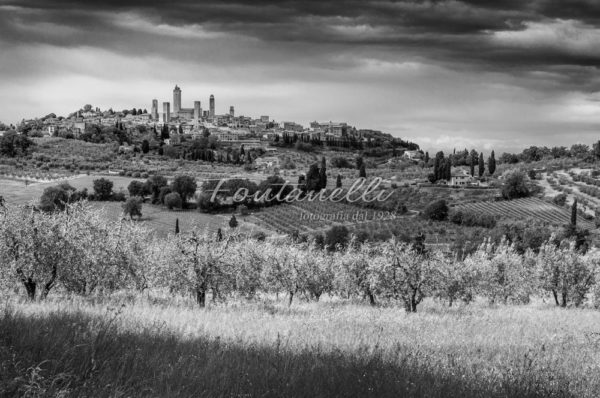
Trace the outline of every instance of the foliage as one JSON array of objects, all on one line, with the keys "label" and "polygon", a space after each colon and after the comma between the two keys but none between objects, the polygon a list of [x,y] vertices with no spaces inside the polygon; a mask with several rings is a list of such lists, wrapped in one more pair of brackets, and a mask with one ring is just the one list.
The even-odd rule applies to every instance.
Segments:
[{"label": "foliage", "polygon": [[131,181],[127,188],[130,196],[138,196],[143,198],[145,196],[152,194],[152,189],[150,185],[137,180],[132,180],[134,181]]},{"label": "foliage", "polygon": [[30,149],[34,146],[34,142],[25,135],[19,134],[13,130],[9,130],[3,134],[0,138],[0,155],[10,157],[14,157],[23,156],[27,154]]},{"label": "foliage", "polygon": [[172,192],[167,194],[164,198],[164,204],[169,210],[176,209],[181,209],[182,207],[182,199],[178,192]]},{"label": "foliage", "polygon": [[124,214],[129,216],[131,220],[132,219],[137,216],[140,220],[142,216],[142,207],[143,199],[139,196],[133,196],[129,198],[122,206]]},{"label": "foliage", "polygon": [[101,178],[93,181],[93,187],[96,200],[103,201],[111,200],[110,199],[112,195],[113,185],[113,181],[105,178]]},{"label": "foliage", "polygon": [[441,199],[443,200],[438,200],[431,203],[425,208],[424,212],[424,216],[428,219],[436,221],[442,221],[447,219],[449,210],[445,200]]},{"label": "foliage", "polygon": [[526,197],[530,195],[530,192],[526,184],[526,178],[524,173],[518,170],[514,170],[509,172],[504,175],[504,183],[502,187],[502,194],[505,199],[512,199]]},{"label": "foliage", "polygon": [[325,243],[330,250],[343,249],[347,245],[349,238],[349,233],[348,229],[344,226],[336,226],[338,225],[332,227],[326,232],[325,237]]}]

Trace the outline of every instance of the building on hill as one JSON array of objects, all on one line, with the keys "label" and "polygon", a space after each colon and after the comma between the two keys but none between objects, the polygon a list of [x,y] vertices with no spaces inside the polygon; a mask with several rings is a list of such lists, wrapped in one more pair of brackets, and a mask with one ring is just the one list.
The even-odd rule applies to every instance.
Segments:
[{"label": "building on hill", "polygon": [[408,150],[403,153],[403,157],[410,160],[417,161],[423,159],[423,155],[421,151],[412,150]]},{"label": "building on hill", "polygon": [[211,94],[209,100],[209,116],[210,118],[214,118],[215,116],[215,99],[214,95]]},{"label": "building on hill", "polygon": [[262,157],[256,158],[254,161],[255,165],[260,169],[268,169],[279,168],[280,166],[280,162],[278,157],[274,156],[264,156]]},{"label": "building on hill", "polygon": [[449,185],[457,187],[464,186],[469,186],[476,182],[475,179],[469,174],[464,172],[462,173],[453,173],[451,176],[450,184]]},{"label": "building on hill", "polygon": [[170,107],[170,103],[168,102],[163,102],[163,123],[169,123],[171,120]]},{"label": "building on hill", "polygon": [[181,109],[181,89],[176,85],[173,91],[173,111],[174,115],[178,115]]}]

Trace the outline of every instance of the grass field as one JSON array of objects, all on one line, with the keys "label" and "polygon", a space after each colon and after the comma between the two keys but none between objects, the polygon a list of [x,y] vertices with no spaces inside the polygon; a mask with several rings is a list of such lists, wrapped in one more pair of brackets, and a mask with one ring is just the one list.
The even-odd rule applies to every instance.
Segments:
[{"label": "grass field", "polygon": [[[38,202],[45,188],[58,185],[64,181],[57,181],[42,183],[31,183],[26,185],[24,181],[4,179],[0,178],[0,195],[9,203],[21,203]],[[114,182],[113,191],[117,192],[121,190],[127,191],[127,187],[131,181],[135,180],[134,178],[117,176],[81,175],[64,180],[76,189],[80,189],[87,188],[89,192],[93,192],[93,180],[101,178],[107,178]]]},{"label": "grass field", "polygon": [[[193,227],[214,232],[219,228],[225,229],[229,228],[228,223],[230,216],[226,215],[218,215],[204,214],[194,210],[186,211],[170,211],[163,207],[148,204],[144,204],[142,210],[143,216],[141,221],[147,224],[160,235],[164,235],[170,232],[174,232],[176,219],[179,219],[180,231],[184,232]],[[23,181],[0,179],[0,194],[9,204],[24,203],[37,203],[45,188],[60,184],[60,181],[45,183],[37,183],[26,185]],[[66,180],[71,185],[77,189],[88,188],[88,192],[92,192],[93,180],[103,177],[97,175],[83,175]],[[89,202],[92,206],[105,209],[108,215],[116,219],[122,216],[122,202]],[[115,176],[104,177],[110,179],[114,184],[113,191],[126,190],[129,183],[135,178]],[[238,217],[239,228],[246,232],[264,231],[265,230],[248,221],[243,217]]]},{"label": "grass field", "polygon": [[5,298],[0,323],[0,396],[25,396],[234,397],[398,397],[597,397],[600,393],[600,329],[597,312],[587,310],[559,309],[539,301],[524,307],[489,307],[482,303],[450,308],[427,300],[418,314],[408,315],[398,308],[371,307],[334,301],[295,304],[290,308],[274,300],[214,305],[201,311],[185,299],[160,296],[121,295],[106,299],[52,298],[44,303],[24,303]]}]

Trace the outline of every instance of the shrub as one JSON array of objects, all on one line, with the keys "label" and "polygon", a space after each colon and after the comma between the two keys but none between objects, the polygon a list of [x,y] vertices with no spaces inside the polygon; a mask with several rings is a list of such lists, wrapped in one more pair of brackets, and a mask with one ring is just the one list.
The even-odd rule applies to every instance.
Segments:
[{"label": "shrub", "polygon": [[167,186],[164,186],[159,189],[159,193],[157,197],[158,201],[158,203],[163,204],[165,204],[165,197],[172,192],[171,188]]},{"label": "shrub", "polygon": [[118,192],[114,193],[113,193],[110,198],[111,201],[124,202],[126,201],[127,197],[125,192],[121,191]]},{"label": "shrub", "polygon": [[237,227],[238,226],[238,222],[235,216],[236,215],[232,215],[231,219],[229,221],[229,225],[232,229]]},{"label": "shrub", "polygon": [[526,197],[530,195],[530,191],[526,184],[526,178],[524,173],[520,171],[516,170],[515,171],[511,171],[505,174],[505,179],[502,189],[502,193],[503,197],[510,200],[511,199]]},{"label": "shrub", "polygon": [[343,248],[347,245],[349,238],[349,233],[348,229],[344,226],[333,226],[326,232],[325,239],[325,243],[328,247],[329,250],[334,250]]},{"label": "shrub", "polygon": [[436,221],[442,221],[448,219],[448,207],[445,200],[441,199],[443,200],[438,200],[433,202],[428,205],[424,211],[424,216],[428,219]]},{"label": "shrub", "polygon": [[197,208],[202,212],[210,212],[219,210],[222,207],[218,197],[214,197],[214,201],[211,201],[211,194],[204,193],[199,196],[197,202]]},{"label": "shrub", "polygon": [[560,193],[552,198],[553,203],[557,205],[562,207],[565,206],[567,198],[567,195],[564,193]]},{"label": "shrub", "polygon": [[134,180],[135,181],[131,181],[127,188],[130,196],[136,196],[143,197],[151,193],[150,187],[146,184],[140,181]]},{"label": "shrub", "polygon": [[184,206],[189,198],[193,196],[197,188],[197,184],[195,179],[192,176],[180,175],[175,177],[171,185],[172,192],[177,192],[180,196]]},{"label": "shrub", "polygon": [[244,216],[250,214],[247,206],[245,205],[239,205],[237,209],[240,214]]},{"label": "shrub", "polygon": [[93,181],[93,187],[95,194],[96,200],[103,201],[110,200],[112,193],[113,185],[113,181],[103,178],[101,178]]},{"label": "shrub", "polygon": [[133,196],[128,199],[122,206],[124,214],[129,216],[132,219],[137,216],[140,220],[142,216],[142,205],[143,199],[138,196]]},{"label": "shrub", "polygon": [[175,208],[180,209],[182,206],[182,200],[180,195],[176,192],[171,192],[164,197],[164,203],[170,211],[171,210]]}]

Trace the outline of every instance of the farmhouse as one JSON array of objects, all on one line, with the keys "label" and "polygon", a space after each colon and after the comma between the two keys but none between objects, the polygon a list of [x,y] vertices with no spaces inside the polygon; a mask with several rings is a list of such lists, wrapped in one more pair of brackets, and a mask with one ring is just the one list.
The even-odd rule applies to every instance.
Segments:
[{"label": "farmhouse", "polygon": [[421,159],[422,159],[423,155],[420,151],[414,151],[408,150],[410,151],[405,151],[402,156],[410,160],[417,161]]},{"label": "farmhouse", "polygon": [[263,157],[260,157],[254,160],[255,164],[258,168],[272,168],[276,167],[277,169],[280,165],[280,162],[278,157],[274,156],[267,156]]},{"label": "farmhouse", "polygon": [[475,181],[473,177],[468,174],[464,173],[460,173],[462,174],[452,174],[451,178],[450,183],[449,185],[454,186],[466,186],[470,185]]}]

